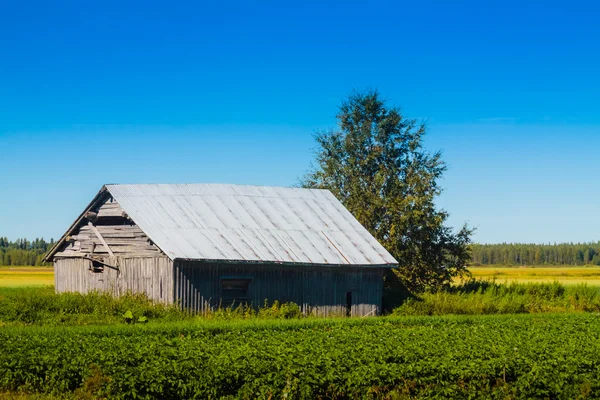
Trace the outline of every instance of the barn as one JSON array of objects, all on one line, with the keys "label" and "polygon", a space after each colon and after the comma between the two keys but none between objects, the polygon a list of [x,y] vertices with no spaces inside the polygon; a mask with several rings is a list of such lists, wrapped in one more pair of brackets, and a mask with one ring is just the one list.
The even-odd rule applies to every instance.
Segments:
[{"label": "barn", "polygon": [[200,312],[217,307],[243,303],[261,306],[265,301],[296,302],[306,314],[360,316],[378,314],[381,308],[384,270],[398,265],[396,261],[328,190],[217,184],[111,184],[104,186],[46,256],[46,260],[53,260],[55,272],[55,288],[57,292],[73,292],[108,291],[117,296],[128,291],[145,293],[154,300],[168,304],[175,303],[185,309]]}]

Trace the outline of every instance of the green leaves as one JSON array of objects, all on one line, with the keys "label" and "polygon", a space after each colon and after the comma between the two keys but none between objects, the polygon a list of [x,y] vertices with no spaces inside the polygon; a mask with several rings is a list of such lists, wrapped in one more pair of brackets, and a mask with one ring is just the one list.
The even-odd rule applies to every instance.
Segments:
[{"label": "green leaves", "polygon": [[128,310],[123,315],[123,317],[126,323],[131,324],[135,322],[140,323],[147,323],[149,319],[145,316],[139,316],[136,320],[132,311]]},{"label": "green leaves", "polygon": [[132,323],[134,319],[133,314],[130,310],[127,310],[123,315],[123,317],[127,323]]},{"label": "green leaves", "polygon": [[[400,109],[388,107],[377,91],[353,92],[341,105],[337,117],[339,125],[337,130],[316,133],[316,167],[300,182],[306,187],[329,189],[373,236],[378,239],[399,262],[400,266],[393,278],[398,279],[412,291],[421,291],[428,288],[439,288],[450,283],[453,277],[466,273],[466,264],[470,259],[469,247],[472,230],[466,226],[456,233],[445,225],[448,215],[447,211],[436,209],[435,198],[442,192],[438,182],[447,168],[439,152],[430,153],[423,149],[422,141],[426,131],[426,125],[403,117]],[[393,286],[386,287],[388,291],[392,290]]]},{"label": "green leaves", "polygon": [[288,320],[121,325],[110,327],[9,327],[0,329],[0,391],[64,394],[77,392],[75,398],[147,399],[162,398],[308,398],[592,398],[600,389],[600,318],[594,314],[457,317],[383,318],[339,320]]},{"label": "green leaves", "polygon": [[[175,305],[168,305],[155,302],[150,299],[143,293],[125,293],[118,297],[114,297],[110,293],[92,292],[86,294],[76,293],[55,293],[54,287],[32,288],[0,288],[0,321],[8,325],[70,325],[109,324],[131,322],[141,316],[153,321],[170,321],[191,318]],[[131,311],[131,318],[127,311]]]}]

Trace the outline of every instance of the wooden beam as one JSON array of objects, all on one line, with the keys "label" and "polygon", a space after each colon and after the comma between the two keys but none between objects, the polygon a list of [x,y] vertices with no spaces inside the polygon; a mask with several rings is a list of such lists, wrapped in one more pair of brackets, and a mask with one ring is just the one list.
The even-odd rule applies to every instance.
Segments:
[{"label": "wooden beam", "polygon": [[82,258],[95,262],[99,263],[107,267],[115,270],[120,272],[120,270],[118,266],[115,266],[108,264],[101,260],[92,257],[86,256],[84,256],[80,258]]},{"label": "wooden beam", "polygon": [[88,225],[93,231],[97,237],[104,246],[109,254],[113,257],[114,257],[114,254],[100,233],[94,225],[90,222],[88,222]]},{"label": "wooden beam", "polygon": [[97,219],[98,215],[98,213],[90,211],[87,211],[84,215],[84,217],[90,221]]}]

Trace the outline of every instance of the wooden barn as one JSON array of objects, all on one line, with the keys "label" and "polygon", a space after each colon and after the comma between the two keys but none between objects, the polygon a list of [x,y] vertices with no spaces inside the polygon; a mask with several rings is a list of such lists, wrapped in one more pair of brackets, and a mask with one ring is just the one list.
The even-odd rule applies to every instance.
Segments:
[{"label": "wooden barn", "polygon": [[178,304],[195,312],[227,305],[244,303],[260,306],[266,301],[296,302],[305,313],[360,316],[378,314],[381,307],[384,270],[397,265],[396,261],[328,190],[212,184],[132,184],[128,185],[105,185],[45,258],[54,262],[56,292],[71,292],[108,291],[116,295],[129,291],[144,292],[156,301]]}]

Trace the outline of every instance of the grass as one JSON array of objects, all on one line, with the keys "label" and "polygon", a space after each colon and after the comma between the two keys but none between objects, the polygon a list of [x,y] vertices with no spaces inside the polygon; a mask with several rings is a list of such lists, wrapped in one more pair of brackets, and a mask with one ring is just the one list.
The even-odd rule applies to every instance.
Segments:
[{"label": "grass", "polygon": [[52,285],[43,287],[28,287],[0,288],[0,328],[4,326],[54,326],[139,324],[149,322],[202,321],[299,319],[303,317],[299,307],[293,303],[265,302],[259,310],[249,307],[221,308],[201,314],[192,314],[182,310],[176,305],[167,305],[154,302],[142,293],[127,293],[116,298],[107,293],[92,292],[87,294],[73,293],[55,293]]},{"label": "grass", "polygon": [[488,314],[555,313],[565,313],[600,312],[600,287],[584,285],[564,285],[558,282],[546,283],[520,283],[500,284],[493,281],[482,281],[472,280],[449,288],[443,291],[431,293],[423,293],[406,301],[394,310],[394,315],[438,315],[457,314],[480,315]]},{"label": "grass", "polygon": [[[186,313],[182,312],[176,307],[155,303],[142,294],[127,294],[116,298],[107,293],[91,293],[87,294],[73,293],[66,293],[56,294],[52,285],[42,287],[24,287],[0,288],[0,327],[4,325],[42,325],[46,326],[69,325],[104,325],[134,323],[142,317],[146,320],[159,321],[178,321],[191,317]],[[126,318],[128,312],[132,315]]]},{"label": "grass", "polygon": [[0,399],[7,400],[81,400],[80,395],[79,397],[74,394],[58,394],[60,395],[45,394],[9,392],[0,392]]},{"label": "grass", "polygon": [[[298,306],[292,303],[280,304],[276,302],[262,305],[258,310],[250,307],[222,308],[201,314],[193,314],[180,310],[177,306],[154,303],[143,294],[126,294],[117,298],[105,293],[55,293],[52,286],[34,287],[0,288],[0,326],[32,326],[121,325],[151,322],[204,321],[250,321],[285,319],[321,319],[302,315]],[[559,283],[520,283],[502,284],[491,281],[480,281],[472,280],[436,293],[424,293],[409,299],[394,311],[394,315],[430,315],[463,314],[477,315],[492,314],[600,312],[600,287],[581,285],[563,285]]]},{"label": "grass", "polygon": [[589,285],[600,286],[600,267],[593,266],[585,267],[566,267],[562,266],[558,267],[537,266],[517,267],[493,266],[487,267],[468,267],[475,279],[494,279],[498,282],[513,283],[511,282],[530,283],[557,282],[567,285],[575,285],[585,283]]},{"label": "grass", "polygon": [[54,283],[54,275],[52,267],[40,267],[18,266],[13,266],[11,267],[0,267],[0,288],[13,287],[29,287],[53,285]]}]

